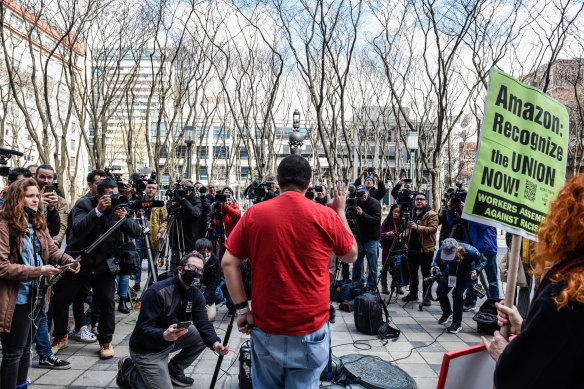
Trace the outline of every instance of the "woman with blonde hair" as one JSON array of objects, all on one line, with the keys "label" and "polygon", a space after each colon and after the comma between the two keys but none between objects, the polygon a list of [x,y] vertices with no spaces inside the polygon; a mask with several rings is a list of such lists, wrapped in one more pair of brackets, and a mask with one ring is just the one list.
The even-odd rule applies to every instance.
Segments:
[{"label": "woman with blonde hair", "polygon": [[[44,299],[42,295],[43,287],[50,277],[58,274],[61,270],[51,264],[64,265],[75,260],[56,247],[47,229],[46,221],[39,207],[40,199],[39,188],[33,178],[25,178],[12,183],[7,191],[0,209],[0,338],[2,345],[2,361],[0,367],[0,385],[3,389],[22,388],[27,386],[27,377],[30,360],[30,350],[40,318],[40,312],[43,304],[34,304],[35,300]],[[79,264],[68,268],[75,272],[79,272]]]},{"label": "woman with blonde hair", "polygon": [[518,335],[509,342],[497,331],[491,343],[482,338],[490,354],[497,363],[494,378],[495,387],[499,389],[508,388],[580,388],[584,387],[584,375],[581,370],[584,355],[584,173],[569,180],[551,204],[549,213],[542,222],[538,231],[538,241],[535,247],[535,259],[536,265],[533,274],[543,277],[533,297],[526,319],[523,320],[516,307],[511,308],[497,303],[499,326],[510,324],[512,334]]}]

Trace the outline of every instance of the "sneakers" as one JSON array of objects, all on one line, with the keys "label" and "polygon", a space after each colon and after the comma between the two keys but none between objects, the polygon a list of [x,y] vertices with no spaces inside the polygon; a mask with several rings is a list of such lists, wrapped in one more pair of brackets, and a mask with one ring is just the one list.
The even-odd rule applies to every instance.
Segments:
[{"label": "sneakers", "polygon": [[404,292],[402,287],[398,287],[396,290],[397,295],[402,295],[406,292]]},{"label": "sneakers", "polygon": [[57,358],[53,355],[49,356],[51,357],[43,358],[39,358],[39,368],[46,368],[50,369],[63,370],[70,369],[71,367],[71,363]]},{"label": "sneakers", "polygon": [[171,380],[174,385],[183,387],[190,386],[194,383],[194,379],[190,377],[188,377],[183,374],[175,374],[177,375],[170,374],[170,376]]},{"label": "sneakers", "polygon": [[141,284],[137,283],[131,288],[136,292],[140,291],[141,286],[139,285]]},{"label": "sneakers", "polygon": [[119,359],[118,364],[118,372],[116,378],[116,384],[117,384],[119,388],[126,389],[131,389],[131,386],[126,382],[123,371],[124,369],[124,364],[130,364],[125,362],[128,360],[132,360],[128,357],[124,357]]},{"label": "sneakers", "polygon": [[424,299],[423,304],[421,305],[426,306],[431,306],[431,301],[428,297],[428,299]]},{"label": "sneakers", "polygon": [[98,328],[98,323],[94,324],[96,325],[92,325],[91,333],[92,333],[97,337],[98,333],[99,335]]},{"label": "sneakers", "polygon": [[444,324],[448,322],[452,321],[452,314],[442,314],[442,315],[438,321],[438,324]]},{"label": "sneakers", "polygon": [[462,330],[462,326],[460,324],[456,324],[455,323],[451,324],[447,329],[447,331],[452,334],[454,334],[458,333]]},{"label": "sneakers", "polygon": [[472,304],[474,305],[467,306],[463,306],[463,310],[464,312],[468,312],[470,311],[472,312],[476,311],[476,305]]},{"label": "sneakers", "polygon": [[418,293],[414,294],[410,292],[409,294],[402,298],[402,301],[407,302],[413,301],[417,301],[418,299],[418,295],[416,294]]},{"label": "sneakers", "polygon": [[58,351],[67,347],[68,345],[68,334],[67,334],[62,337],[58,338],[53,338],[51,343],[51,347],[52,353],[53,355],[57,354]]},{"label": "sneakers", "polygon": [[100,359],[109,359],[113,357],[114,355],[114,351],[113,346],[109,343],[102,343],[104,344],[100,344]]},{"label": "sneakers", "polygon": [[94,333],[90,332],[87,326],[83,326],[78,332],[73,329],[70,334],[70,337],[74,340],[81,342],[88,343],[93,343],[97,341],[97,337]]}]

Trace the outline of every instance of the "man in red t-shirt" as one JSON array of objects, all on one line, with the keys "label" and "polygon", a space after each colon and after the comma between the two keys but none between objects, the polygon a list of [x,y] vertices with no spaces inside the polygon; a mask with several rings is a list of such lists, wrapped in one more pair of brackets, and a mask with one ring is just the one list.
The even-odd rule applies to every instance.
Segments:
[{"label": "man in red t-shirt", "polygon": [[[350,263],[355,261],[357,254],[357,245],[348,225],[345,215],[345,188],[342,184],[335,186],[334,201],[326,208],[306,198],[305,194],[311,179],[311,169],[307,160],[298,155],[290,155],[282,160],[278,168],[277,180],[282,191],[281,195],[269,201],[254,205],[245,213],[228,238],[222,264],[228,289],[238,311],[238,329],[249,334],[253,324],[252,339],[252,377],[254,388],[318,388],[319,376],[327,362],[330,348],[329,313],[329,259],[333,251],[343,262]],[[239,264],[246,258],[250,258],[252,271],[252,302],[250,311],[244,290]]]}]

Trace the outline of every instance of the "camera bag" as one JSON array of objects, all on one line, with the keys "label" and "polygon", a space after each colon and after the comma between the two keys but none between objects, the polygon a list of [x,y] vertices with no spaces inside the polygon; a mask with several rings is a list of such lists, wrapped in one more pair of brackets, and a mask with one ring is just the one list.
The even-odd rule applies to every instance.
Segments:
[{"label": "camera bag", "polygon": [[118,247],[119,269],[119,273],[123,275],[133,275],[137,272],[139,264],[137,252],[134,243],[128,242],[122,244]]},{"label": "camera bag", "polygon": [[502,299],[494,298],[487,298],[485,302],[481,306],[478,312],[473,316],[473,320],[477,322],[477,332],[483,334],[493,335],[495,331],[501,330],[497,322],[497,310],[494,303],[500,302]]},{"label": "camera bag", "polygon": [[354,320],[357,330],[365,334],[372,335],[377,335],[381,326],[384,324],[382,313],[381,300],[378,294],[366,293],[355,298],[354,305]]}]

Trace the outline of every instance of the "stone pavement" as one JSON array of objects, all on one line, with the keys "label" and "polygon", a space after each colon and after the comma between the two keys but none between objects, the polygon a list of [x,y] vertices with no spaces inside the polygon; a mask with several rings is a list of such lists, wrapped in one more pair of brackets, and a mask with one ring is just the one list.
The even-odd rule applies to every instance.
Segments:
[{"label": "stone pavement", "polygon": [[[437,301],[420,313],[417,304],[410,303],[404,307],[400,299],[399,304],[393,302],[387,306],[393,325],[403,331],[397,340],[382,341],[373,336],[363,334],[357,331],[354,324],[353,313],[346,313],[337,309],[336,323],[331,324],[331,338],[333,354],[338,357],[343,355],[355,353],[373,355],[394,363],[413,377],[420,389],[436,388],[444,353],[480,343],[480,337],[476,332],[476,323],[472,320],[473,312],[465,312],[463,316],[463,331],[457,334],[450,334],[444,331],[446,326],[436,324],[441,312]],[[72,366],[70,370],[50,370],[38,368],[38,358],[34,357],[29,374],[33,389],[116,387],[115,380],[118,358],[129,355],[129,339],[139,312],[132,312],[128,315],[116,314],[117,323],[113,343],[116,357],[101,362],[98,357],[99,347],[97,343],[87,344],[70,341],[69,346],[57,355],[71,362]],[[233,351],[224,358],[222,366],[226,373],[221,373],[216,388],[237,388],[239,363],[237,356],[240,347],[249,337],[238,332],[236,328],[232,331],[229,343]],[[192,388],[208,388],[217,362],[217,357],[211,350],[205,350],[201,356],[186,372],[196,380]],[[224,336],[229,320],[226,307],[222,306],[218,310],[215,326],[220,337]],[[504,241],[499,234],[499,258],[504,252]]]}]

